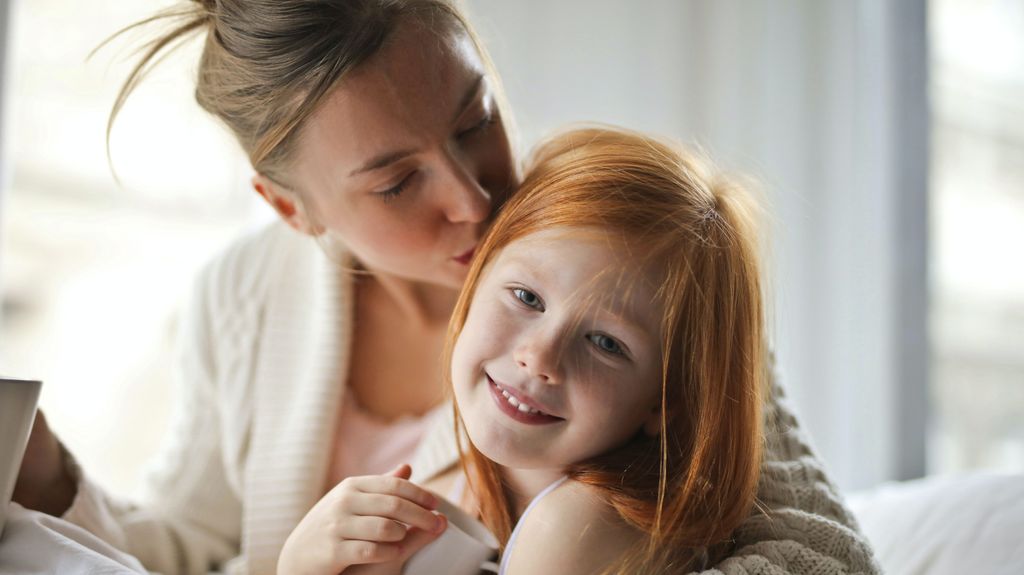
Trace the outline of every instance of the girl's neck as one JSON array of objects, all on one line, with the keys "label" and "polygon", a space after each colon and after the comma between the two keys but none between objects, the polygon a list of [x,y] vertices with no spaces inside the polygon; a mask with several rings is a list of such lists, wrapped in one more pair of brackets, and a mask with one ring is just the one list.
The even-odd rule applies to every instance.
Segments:
[{"label": "girl's neck", "polygon": [[501,472],[510,493],[516,518],[521,517],[525,510],[536,496],[547,487],[565,475],[565,471],[561,469],[521,469],[506,467],[502,467]]}]

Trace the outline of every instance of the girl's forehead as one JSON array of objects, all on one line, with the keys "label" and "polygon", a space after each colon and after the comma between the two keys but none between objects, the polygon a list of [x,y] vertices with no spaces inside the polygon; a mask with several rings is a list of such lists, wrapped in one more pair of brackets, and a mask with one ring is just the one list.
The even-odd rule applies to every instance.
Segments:
[{"label": "girl's forehead", "polygon": [[514,240],[502,249],[500,257],[515,259],[545,260],[554,256],[563,258],[559,265],[571,264],[610,270],[616,269],[638,271],[639,265],[632,242],[614,230],[590,226],[555,226],[527,234]]},{"label": "girl's forehead", "polygon": [[618,315],[633,317],[639,323],[650,324],[648,316],[656,316],[655,287],[657,280],[657,268],[638,258],[635,246],[614,231],[591,227],[555,227],[532,233],[512,241],[497,254],[487,273],[494,274],[495,281],[508,281],[512,275],[550,298],[580,303]]}]

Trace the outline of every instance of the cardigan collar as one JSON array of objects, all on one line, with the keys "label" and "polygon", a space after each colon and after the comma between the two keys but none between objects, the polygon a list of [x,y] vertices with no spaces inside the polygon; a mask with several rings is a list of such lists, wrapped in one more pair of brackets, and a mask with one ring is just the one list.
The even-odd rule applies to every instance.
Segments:
[{"label": "cardigan collar", "polygon": [[[252,441],[245,477],[242,551],[250,573],[275,573],[277,558],[289,533],[320,498],[327,473],[339,404],[343,395],[352,345],[355,296],[351,256],[346,253],[329,257],[315,239],[299,236],[290,238],[288,248],[276,256],[282,259],[269,267],[279,273],[270,283],[261,329],[256,374]],[[428,432],[413,459],[414,479],[423,480],[451,467],[457,461],[451,408],[446,408]]]}]

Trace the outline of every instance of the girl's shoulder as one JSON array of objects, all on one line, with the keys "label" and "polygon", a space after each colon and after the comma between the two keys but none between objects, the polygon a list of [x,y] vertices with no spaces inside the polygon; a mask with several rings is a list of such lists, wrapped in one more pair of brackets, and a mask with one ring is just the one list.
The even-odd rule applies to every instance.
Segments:
[{"label": "girl's shoulder", "polygon": [[508,567],[504,575],[516,575],[536,573],[592,574],[599,572],[641,541],[644,534],[625,522],[612,505],[591,487],[569,480],[556,488],[536,504],[528,515],[522,518],[514,548],[509,550]]}]

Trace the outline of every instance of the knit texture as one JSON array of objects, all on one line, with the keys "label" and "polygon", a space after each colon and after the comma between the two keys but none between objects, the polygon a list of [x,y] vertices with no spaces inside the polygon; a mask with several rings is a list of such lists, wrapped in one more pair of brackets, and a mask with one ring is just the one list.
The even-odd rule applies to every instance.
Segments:
[{"label": "knit texture", "polygon": [[827,477],[821,462],[812,451],[785,399],[783,389],[774,380],[766,410],[766,450],[757,492],[758,509],[735,531],[735,552],[712,569],[703,571],[704,575],[767,575],[796,574],[809,575],[876,574],[882,573],[870,546],[836,488]]}]

